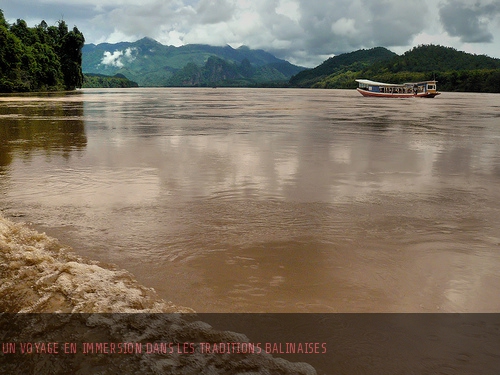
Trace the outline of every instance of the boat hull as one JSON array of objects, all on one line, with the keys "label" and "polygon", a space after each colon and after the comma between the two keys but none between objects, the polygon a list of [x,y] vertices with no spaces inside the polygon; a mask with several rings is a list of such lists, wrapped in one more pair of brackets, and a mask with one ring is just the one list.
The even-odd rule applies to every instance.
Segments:
[{"label": "boat hull", "polygon": [[387,93],[375,92],[357,88],[357,91],[362,95],[366,97],[374,97],[397,98],[413,98],[417,97],[422,98],[432,98],[440,94],[439,92],[424,92],[415,94],[413,93]]}]

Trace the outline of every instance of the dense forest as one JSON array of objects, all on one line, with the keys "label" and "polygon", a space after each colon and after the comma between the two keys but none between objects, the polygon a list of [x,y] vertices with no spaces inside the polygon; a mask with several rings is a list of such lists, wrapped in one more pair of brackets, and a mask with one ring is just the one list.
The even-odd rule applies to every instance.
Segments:
[{"label": "dense forest", "polygon": [[2,10],[0,10],[0,92],[18,92],[70,90],[81,87],[83,83],[82,64],[82,50],[84,43],[84,35],[75,27],[71,31],[63,20],[59,21],[57,26],[48,26],[45,21],[34,27],[28,27],[24,20],[18,19],[14,24],[10,25],[6,22]]},{"label": "dense forest", "polygon": [[113,76],[109,76],[100,74],[88,73],[84,74],[82,88],[125,88],[138,87],[137,82],[132,81],[127,78],[121,74],[117,74]]},{"label": "dense forest", "polygon": [[297,74],[290,79],[290,85],[297,87],[312,87],[333,75],[339,75],[348,72],[356,72],[361,71],[375,63],[386,61],[396,56],[394,52],[382,47],[378,47],[367,50],[360,50],[335,56],[328,59],[318,66],[312,69],[305,70]]},{"label": "dense forest", "polygon": [[299,73],[290,80],[290,84],[295,87],[332,88],[355,88],[357,84],[354,79],[362,78],[391,83],[413,82],[434,79],[438,80],[438,88],[442,91],[485,92],[500,93],[500,60],[483,55],[476,55],[458,51],[453,48],[434,45],[420,45],[399,56],[381,47],[369,50],[363,50],[336,56],[329,59],[319,66],[313,69]]}]

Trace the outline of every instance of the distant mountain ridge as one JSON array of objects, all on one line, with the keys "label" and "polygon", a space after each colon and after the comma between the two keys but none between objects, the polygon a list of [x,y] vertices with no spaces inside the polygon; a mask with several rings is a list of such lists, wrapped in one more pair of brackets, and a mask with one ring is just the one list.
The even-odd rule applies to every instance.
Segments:
[{"label": "distant mountain ridge", "polygon": [[228,46],[219,47],[200,44],[185,45],[180,47],[166,46],[150,38],[144,38],[135,42],[91,44],[85,45],[82,50],[82,69],[84,73],[101,74],[112,76],[120,74],[142,86],[263,86],[286,87],[339,88],[351,89],[356,87],[355,78],[365,78],[385,82],[397,83],[437,79],[440,91],[453,91],[500,92],[500,59],[458,51],[454,48],[436,45],[421,45],[399,55],[383,47],[359,50],[331,57],[315,68],[308,69],[294,65],[263,50],[254,50],[244,46],[237,48]]},{"label": "distant mountain ridge", "polygon": [[85,73],[103,74],[111,76],[121,74],[142,86],[208,86],[213,85],[242,86],[255,85],[272,82],[279,82],[286,83],[294,75],[305,69],[278,58],[263,50],[254,50],[244,46],[235,49],[229,46],[219,47],[200,44],[194,44],[177,47],[164,45],[150,38],[144,38],[135,42],[122,42],[114,44],[105,43],[99,44],[87,44],[83,47],[82,70]]}]

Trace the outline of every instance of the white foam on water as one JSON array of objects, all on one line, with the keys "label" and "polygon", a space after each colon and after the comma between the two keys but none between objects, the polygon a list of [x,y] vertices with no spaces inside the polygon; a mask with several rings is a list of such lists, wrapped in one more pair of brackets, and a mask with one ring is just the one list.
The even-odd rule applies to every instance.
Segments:
[{"label": "white foam on water", "polygon": [[100,313],[125,313],[158,312],[170,313],[193,312],[191,309],[178,306],[159,298],[154,290],[140,285],[129,272],[115,267],[84,259],[75,255],[70,248],[62,246],[56,239],[30,229],[25,224],[15,223],[0,216],[0,311],[7,312],[37,313],[45,312]]},{"label": "white foam on water", "polygon": [[[15,332],[7,332],[10,341],[29,342],[35,337],[44,337],[47,342],[57,342],[81,332],[88,342],[153,342],[159,341],[178,342],[186,340],[193,342],[250,342],[245,335],[228,331],[217,331],[205,322],[185,320],[180,313],[195,316],[193,309],[178,306],[158,298],[155,291],[139,284],[129,272],[78,257],[68,248],[63,246],[55,239],[31,229],[25,224],[15,223],[0,216],[0,313],[89,313],[93,314],[74,314],[72,318],[65,318],[65,314],[15,314],[12,326],[1,326]],[[77,374],[100,373],[146,373],[150,374],[199,373],[207,369],[213,374],[253,374],[316,375],[316,370],[311,365],[301,362],[293,363],[266,353],[233,355],[212,353],[201,353],[198,349],[189,356],[174,354],[168,356],[152,355],[105,356],[79,353],[50,359],[34,355],[28,356],[3,358],[5,369],[10,373],[72,373]],[[47,315],[58,316],[60,320],[52,319]],[[64,327],[65,319],[72,322]],[[157,313],[168,313],[169,318]],[[23,322],[35,322],[26,326]]]}]

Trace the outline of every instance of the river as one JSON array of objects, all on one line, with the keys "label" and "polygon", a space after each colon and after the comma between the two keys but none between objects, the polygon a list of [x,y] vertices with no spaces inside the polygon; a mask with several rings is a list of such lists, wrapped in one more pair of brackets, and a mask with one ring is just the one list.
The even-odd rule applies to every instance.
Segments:
[{"label": "river", "polygon": [[201,312],[500,312],[500,254],[500,96],[493,94],[445,93],[434,99],[389,99],[363,98],[354,90],[326,90],[209,88],[199,89],[143,88],[135,89],[86,89],[64,94],[0,96],[0,208],[3,216],[55,238],[83,258],[117,266],[132,273],[139,283],[155,290],[161,298]]}]

